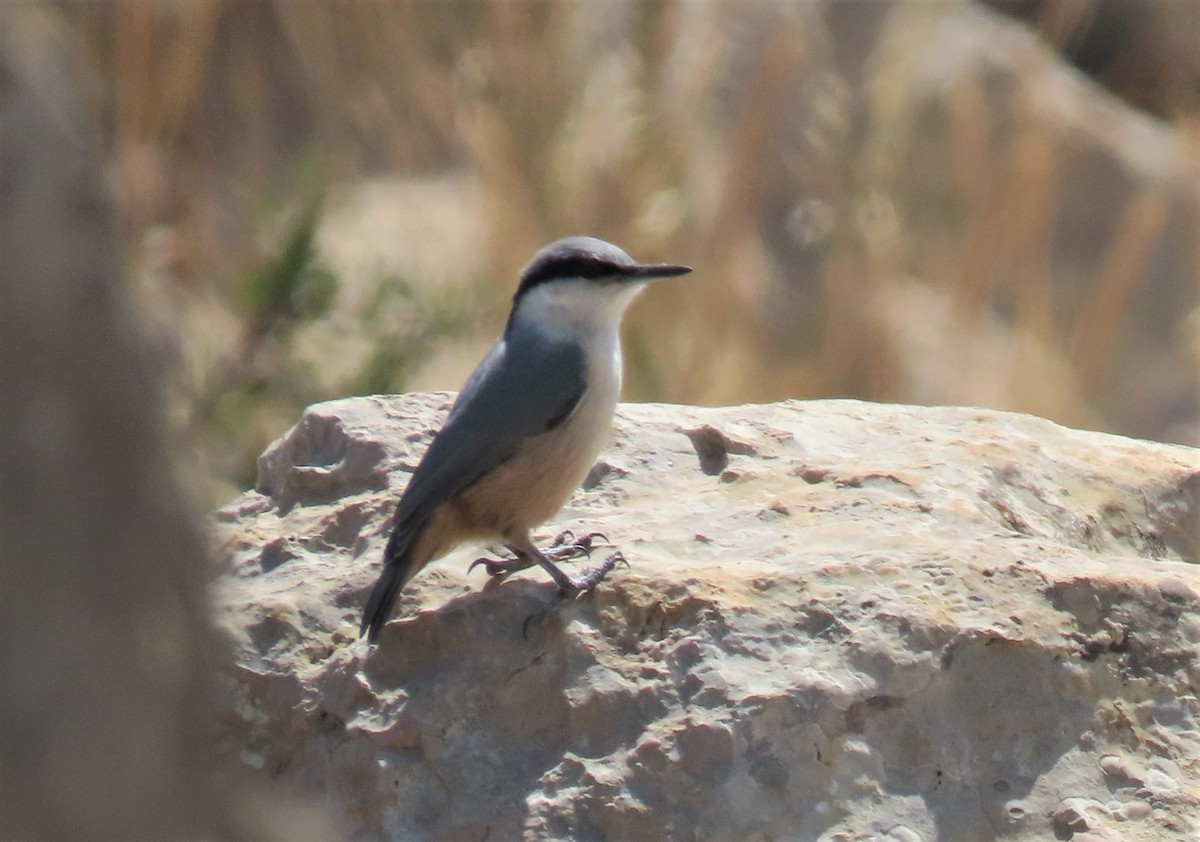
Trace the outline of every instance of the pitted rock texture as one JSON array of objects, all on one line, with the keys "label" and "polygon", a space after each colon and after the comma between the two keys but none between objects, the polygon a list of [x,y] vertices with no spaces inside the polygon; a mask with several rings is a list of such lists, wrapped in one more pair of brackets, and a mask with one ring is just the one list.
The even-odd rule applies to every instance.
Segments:
[{"label": "pitted rock texture", "polygon": [[556,609],[554,586],[536,569],[497,584],[465,569],[484,549],[467,546],[425,569],[402,596],[394,619],[371,650],[356,638],[362,605],[376,576],[396,497],[449,407],[449,395],[348,399],[316,406],[263,456],[260,486],[217,513],[217,532],[230,562],[217,587],[221,624],[238,653],[219,727],[221,739],[250,768],[334,809],[350,839],[803,840],[1171,839],[1200,835],[1200,588],[1200,451],[1063,428],[1033,417],[972,409],[907,407],[836,401],[707,409],[660,405],[623,405],[610,443],[585,485],[544,533],[603,531],[630,559],[593,594]]}]

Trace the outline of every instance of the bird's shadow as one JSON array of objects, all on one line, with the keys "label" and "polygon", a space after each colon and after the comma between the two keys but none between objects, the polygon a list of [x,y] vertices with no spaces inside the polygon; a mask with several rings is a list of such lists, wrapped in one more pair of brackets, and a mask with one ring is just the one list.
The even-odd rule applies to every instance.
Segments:
[{"label": "bird's shadow", "polygon": [[591,593],[572,598],[562,598],[555,583],[518,578],[493,577],[480,587],[453,597],[440,605],[422,608],[410,613],[416,605],[401,603],[398,615],[383,627],[375,643],[371,645],[362,665],[365,674],[374,684],[377,680],[386,685],[401,685],[452,657],[456,664],[480,658],[494,661],[508,657],[524,659],[547,646],[572,618],[586,616],[593,612]]},{"label": "bird's shadow", "polygon": [[[447,804],[473,780],[502,774],[509,783],[466,808],[454,838],[477,837],[473,829],[478,821],[492,828],[499,838],[517,838],[528,814],[527,793],[534,791],[547,771],[555,768],[577,740],[572,736],[570,703],[566,689],[579,683],[579,675],[594,663],[579,651],[578,641],[567,626],[577,619],[589,624],[596,610],[589,597],[562,600],[554,583],[524,579],[491,583],[410,615],[402,614],[385,626],[360,667],[371,695],[361,695],[356,703],[375,709],[371,716],[388,723],[375,751],[394,765],[395,782],[407,792],[420,793],[428,804]],[[413,752],[421,752],[421,764],[413,763]]]}]

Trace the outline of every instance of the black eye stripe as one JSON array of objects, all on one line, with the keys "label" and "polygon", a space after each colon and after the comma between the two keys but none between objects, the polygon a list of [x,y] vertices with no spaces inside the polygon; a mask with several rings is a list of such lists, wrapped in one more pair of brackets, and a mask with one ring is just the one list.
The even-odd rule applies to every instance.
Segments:
[{"label": "black eye stripe", "polygon": [[556,279],[571,277],[594,278],[620,274],[623,267],[615,263],[597,258],[596,256],[583,254],[564,254],[550,256],[537,260],[527,268],[522,276],[517,295],[519,296],[538,285]]}]

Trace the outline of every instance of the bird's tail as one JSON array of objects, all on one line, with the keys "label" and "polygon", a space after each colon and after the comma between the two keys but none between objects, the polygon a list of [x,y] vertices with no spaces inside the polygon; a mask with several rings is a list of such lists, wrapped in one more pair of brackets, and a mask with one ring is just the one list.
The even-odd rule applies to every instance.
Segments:
[{"label": "bird's tail", "polygon": [[396,535],[389,542],[385,557],[384,569],[372,590],[365,607],[360,630],[360,637],[367,634],[369,642],[374,643],[390,615],[399,592],[411,577],[413,572],[411,545],[398,549]]}]

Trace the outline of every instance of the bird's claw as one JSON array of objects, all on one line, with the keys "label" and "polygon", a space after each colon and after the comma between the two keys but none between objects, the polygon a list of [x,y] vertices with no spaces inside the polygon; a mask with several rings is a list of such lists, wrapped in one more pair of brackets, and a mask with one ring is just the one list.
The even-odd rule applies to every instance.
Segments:
[{"label": "bird's claw", "polygon": [[629,568],[629,562],[619,550],[608,555],[602,563],[593,568],[585,569],[578,578],[572,578],[559,571],[561,578],[558,593],[560,599],[547,608],[526,617],[522,626],[522,637],[528,641],[529,631],[532,625],[542,623],[558,612],[564,606],[580,595],[594,590],[619,563]]},{"label": "bird's claw", "polygon": [[[573,531],[565,530],[555,538],[550,548],[543,552],[545,556],[555,562],[571,561],[583,557],[590,558],[592,552],[599,546],[612,546],[604,534],[597,532],[590,533],[576,540]],[[503,558],[479,557],[468,566],[468,575],[478,566],[482,565],[492,578],[502,578],[535,565],[533,560],[520,557],[511,559]]]},{"label": "bird's claw", "polygon": [[560,547],[568,543],[574,541],[574,535],[573,531],[568,529],[561,532],[555,537],[551,545],[551,549]]},{"label": "bird's claw", "polygon": [[518,560],[510,560],[487,557],[481,557],[474,560],[469,566],[467,572],[468,576],[478,565],[483,565],[489,576],[493,577],[504,576],[518,569],[514,562]]},{"label": "bird's claw", "polygon": [[592,552],[599,546],[612,546],[608,541],[607,536],[602,533],[592,532],[576,540],[572,531],[567,530],[557,536],[549,549],[545,551],[545,555],[555,561],[565,561],[582,557],[590,557]]},{"label": "bird's claw", "polygon": [[566,599],[572,599],[583,593],[590,592],[603,581],[610,572],[619,564],[629,565],[622,552],[618,550],[607,556],[603,562],[595,567],[585,569],[577,579],[566,578],[565,584],[560,586],[559,591],[560,596]]}]

